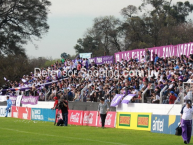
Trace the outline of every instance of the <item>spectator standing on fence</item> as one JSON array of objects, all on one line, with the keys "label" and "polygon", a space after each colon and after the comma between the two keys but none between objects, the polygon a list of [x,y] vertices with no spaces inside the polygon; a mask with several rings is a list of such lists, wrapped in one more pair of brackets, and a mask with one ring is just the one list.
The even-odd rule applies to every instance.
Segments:
[{"label": "spectator standing on fence", "polygon": [[4,117],[7,117],[9,112],[10,112],[10,109],[12,105],[12,102],[9,98],[9,96],[7,96],[7,103],[6,112],[6,116]]},{"label": "spectator standing on fence", "polygon": [[107,114],[109,110],[109,105],[103,101],[105,100],[103,96],[100,100],[100,102],[98,106],[98,116],[100,113],[101,122],[103,130],[105,126],[105,121]]},{"label": "spectator standing on fence", "polygon": [[187,100],[186,103],[186,105],[182,108],[181,113],[181,121],[182,133],[182,137],[184,141],[185,144],[189,144],[191,138],[192,126],[192,121],[193,113],[192,102],[191,100]]}]

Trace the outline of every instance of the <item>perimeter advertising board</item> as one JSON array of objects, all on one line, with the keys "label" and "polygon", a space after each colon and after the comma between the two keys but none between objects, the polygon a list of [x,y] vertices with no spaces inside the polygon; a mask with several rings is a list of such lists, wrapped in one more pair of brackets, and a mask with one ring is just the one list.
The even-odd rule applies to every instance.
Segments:
[{"label": "perimeter advertising board", "polygon": [[84,111],[83,120],[83,125],[88,126],[96,126],[97,124],[97,119],[98,115],[97,111]]},{"label": "perimeter advertising board", "polygon": [[[116,127],[115,126],[116,120],[116,112],[108,112],[107,116],[106,117],[105,123],[105,127],[112,128]],[[101,127],[101,120],[100,116],[96,117],[98,118],[98,121],[97,126],[100,127]]]},{"label": "perimeter advertising board", "polygon": [[54,122],[55,120],[55,118],[56,110],[47,109],[37,108],[32,108],[31,111],[31,120],[36,120],[43,121]]},{"label": "perimeter advertising board", "polygon": [[151,128],[151,132],[159,133],[168,134],[175,134],[175,130],[180,122],[180,116],[172,115],[152,115]]},{"label": "perimeter advertising board", "polygon": [[[101,122],[100,113],[99,115],[97,111],[84,111],[83,114],[83,125],[88,126],[96,126],[100,127],[102,126]],[[112,128],[116,127],[115,126],[116,118],[116,112],[108,112],[106,118],[105,123],[105,127]]]},{"label": "perimeter advertising board", "polygon": [[117,112],[117,119],[116,128],[130,129],[141,130],[151,131],[151,113],[138,113],[122,112]]},{"label": "perimeter advertising board", "polygon": [[[0,117],[5,117],[6,115],[6,106],[0,106]],[[11,117],[11,113],[9,112],[7,117]]]},{"label": "perimeter advertising board", "polygon": [[23,119],[31,120],[31,108],[25,107],[19,107],[18,118]]},{"label": "perimeter advertising board", "polygon": [[83,125],[83,121],[82,123],[83,117],[83,111],[73,110],[69,110],[68,113],[68,124],[77,125]]},{"label": "perimeter advertising board", "polygon": [[11,117],[16,118],[24,119],[31,120],[31,108],[26,107],[22,107],[12,106],[11,109]]}]

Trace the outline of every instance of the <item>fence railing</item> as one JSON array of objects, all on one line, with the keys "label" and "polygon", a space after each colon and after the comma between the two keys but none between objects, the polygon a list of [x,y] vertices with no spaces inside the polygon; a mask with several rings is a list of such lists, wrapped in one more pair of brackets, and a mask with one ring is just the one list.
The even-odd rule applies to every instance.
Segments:
[{"label": "fence railing", "polygon": [[163,93],[167,88],[167,86],[166,86],[161,90],[160,95],[160,104],[162,104],[163,100]]},{"label": "fence railing", "polygon": [[146,91],[147,93],[148,87],[143,91],[142,96],[142,103],[144,103],[144,98]]}]

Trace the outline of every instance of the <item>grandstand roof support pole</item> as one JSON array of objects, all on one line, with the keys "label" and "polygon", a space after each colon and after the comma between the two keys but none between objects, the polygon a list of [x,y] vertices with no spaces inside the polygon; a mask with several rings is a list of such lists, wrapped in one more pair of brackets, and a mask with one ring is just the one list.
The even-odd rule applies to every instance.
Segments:
[{"label": "grandstand roof support pole", "polygon": [[147,93],[148,88],[149,87],[147,87],[142,94],[142,103],[144,103],[144,98],[146,91]]},{"label": "grandstand roof support pole", "polygon": [[182,108],[184,104],[184,93],[185,91],[184,86],[184,82],[183,84],[183,91],[182,89],[183,93],[182,92],[183,95],[181,100]]},{"label": "grandstand roof support pole", "polygon": [[163,100],[163,93],[167,88],[167,86],[166,86],[161,90],[160,95],[160,104],[162,104]]}]

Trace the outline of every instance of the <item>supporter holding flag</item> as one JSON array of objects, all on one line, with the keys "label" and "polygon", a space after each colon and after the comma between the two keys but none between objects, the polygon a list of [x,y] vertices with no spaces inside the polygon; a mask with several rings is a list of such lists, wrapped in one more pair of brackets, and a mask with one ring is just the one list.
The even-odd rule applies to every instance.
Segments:
[{"label": "supporter holding flag", "polygon": [[6,116],[4,117],[7,117],[9,112],[10,112],[10,109],[12,105],[12,102],[9,98],[9,96],[7,96],[7,103],[6,112]]}]

